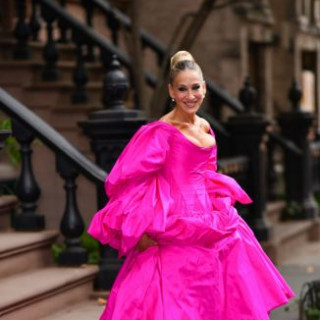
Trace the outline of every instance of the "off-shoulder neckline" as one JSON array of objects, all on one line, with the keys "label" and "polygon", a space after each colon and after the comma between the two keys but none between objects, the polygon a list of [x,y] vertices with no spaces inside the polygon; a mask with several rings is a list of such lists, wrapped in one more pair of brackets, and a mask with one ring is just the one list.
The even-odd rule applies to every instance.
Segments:
[{"label": "off-shoulder neckline", "polygon": [[[159,123],[167,125],[170,128],[182,136],[184,139],[186,141],[193,146],[194,146],[201,149],[207,150],[211,150],[216,147],[216,143],[215,143],[211,146],[201,146],[197,144],[196,144],[186,137],[186,135],[181,132],[178,128],[171,124],[167,122],[160,120],[156,120],[155,123]],[[214,134],[211,128],[210,129],[210,133],[214,138]]]}]

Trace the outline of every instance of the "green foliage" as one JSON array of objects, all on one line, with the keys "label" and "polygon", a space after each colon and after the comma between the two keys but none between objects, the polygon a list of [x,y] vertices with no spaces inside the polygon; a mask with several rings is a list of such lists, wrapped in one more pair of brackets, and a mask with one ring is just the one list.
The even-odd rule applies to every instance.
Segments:
[{"label": "green foliage", "polygon": [[51,252],[54,263],[58,264],[58,258],[61,252],[62,252],[66,249],[66,245],[63,243],[54,243],[51,247]]},{"label": "green foliage", "polygon": [[309,320],[320,320],[320,310],[317,308],[309,308],[305,310],[306,319]]},{"label": "green foliage", "polygon": [[[16,140],[14,137],[11,136],[6,139],[5,144],[5,149],[9,158],[11,163],[16,166],[21,163],[21,156],[18,142]],[[0,117],[0,130],[12,130],[12,124],[10,119],[1,119]]]},{"label": "green foliage", "polygon": [[[100,247],[98,241],[91,237],[88,233],[84,232],[81,237],[82,244],[85,249],[87,250],[88,254],[88,264],[98,264],[100,260]],[[58,258],[61,253],[62,252],[66,249],[66,245],[63,243],[56,243],[52,245],[51,250],[53,261],[58,264]]]},{"label": "green foliage", "polygon": [[81,237],[82,242],[83,246],[88,252],[88,263],[91,264],[96,264],[99,262],[100,258],[100,246],[98,241],[93,238],[86,232],[84,232]]},{"label": "green foliage", "polygon": [[303,208],[301,204],[297,202],[291,201],[293,202],[288,203],[286,207],[282,212],[281,219],[284,220],[294,220],[303,219]]}]

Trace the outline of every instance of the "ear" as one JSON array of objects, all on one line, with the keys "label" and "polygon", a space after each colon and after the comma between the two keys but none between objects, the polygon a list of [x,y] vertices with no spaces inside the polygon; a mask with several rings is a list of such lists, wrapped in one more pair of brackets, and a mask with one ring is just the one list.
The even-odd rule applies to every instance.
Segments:
[{"label": "ear", "polygon": [[174,98],[174,92],[171,84],[169,82],[168,87],[168,91],[171,98]]}]

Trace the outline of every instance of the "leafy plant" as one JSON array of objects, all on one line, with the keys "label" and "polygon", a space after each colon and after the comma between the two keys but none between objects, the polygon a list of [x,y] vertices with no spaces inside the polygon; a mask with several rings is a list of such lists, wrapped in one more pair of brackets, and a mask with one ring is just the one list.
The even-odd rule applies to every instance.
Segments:
[{"label": "leafy plant", "polygon": [[306,319],[309,320],[320,320],[320,310],[316,308],[309,308],[305,310]]},{"label": "leafy plant", "polygon": [[[85,249],[87,250],[88,254],[88,264],[98,264],[100,260],[100,247],[98,241],[91,237],[88,233],[84,232],[81,237],[82,244]],[[52,245],[51,250],[53,261],[58,264],[58,259],[60,254],[66,249],[66,247],[65,243],[56,243]]]},{"label": "leafy plant", "polygon": [[281,213],[281,220],[292,220],[303,219],[303,208],[301,204],[297,202],[293,201],[289,203],[288,203]]},{"label": "leafy plant", "polygon": [[[16,166],[21,163],[21,156],[19,148],[19,144],[13,136],[10,136],[6,139],[5,144],[5,148],[6,150],[11,163]],[[12,130],[12,124],[10,119],[6,118],[4,119],[0,119],[0,130]]]}]

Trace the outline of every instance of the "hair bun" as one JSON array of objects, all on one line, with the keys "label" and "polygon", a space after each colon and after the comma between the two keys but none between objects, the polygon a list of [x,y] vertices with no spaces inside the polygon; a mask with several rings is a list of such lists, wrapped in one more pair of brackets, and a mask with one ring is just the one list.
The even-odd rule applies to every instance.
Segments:
[{"label": "hair bun", "polygon": [[187,51],[178,51],[171,57],[170,62],[170,68],[173,69],[178,62],[182,61],[186,60],[195,62],[195,61],[192,55]]}]

